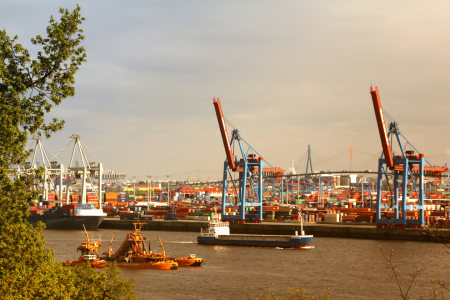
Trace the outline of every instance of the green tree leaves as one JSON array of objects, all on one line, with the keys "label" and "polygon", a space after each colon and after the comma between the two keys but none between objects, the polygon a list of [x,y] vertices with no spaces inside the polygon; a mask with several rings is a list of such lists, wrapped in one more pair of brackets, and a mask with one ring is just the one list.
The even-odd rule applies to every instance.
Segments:
[{"label": "green tree leaves", "polygon": [[74,269],[76,276],[74,284],[78,287],[76,292],[72,297],[72,299],[131,299],[136,299],[135,293],[132,290],[134,280],[124,280],[119,276],[120,272],[116,265],[105,268],[103,273],[99,274],[94,269],[77,266]]},{"label": "green tree leaves", "polygon": [[31,60],[29,51],[17,42],[18,37],[10,38],[4,30],[0,30],[0,294],[3,299],[135,299],[132,280],[126,280],[119,276],[119,270],[115,266],[99,272],[89,266],[72,267],[63,267],[60,263],[56,263],[53,250],[44,248],[46,243],[42,233],[45,227],[42,223],[35,229],[26,220],[29,205],[39,194],[32,189],[35,180],[42,178],[42,168],[27,176],[16,176],[13,180],[9,168],[11,164],[23,163],[32,152],[25,149],[29,134],[45,135],[48,139],[52,133],[62,129],[64,122],[56,119],[46,123],[45,118],[54,105],[58,105],[65,99],[75,95],[75,74],[82,63],[86,61],[86,50],[80,45],[84,37],[79,27],[84,19],[80,14],[80,6],[74,10],[60,9],[61,16],[58,23],[52,16],[45,37],[38,36],[30,41],[43,49],[38,52],[36,59]]},{"label": "green tree leaves", "polygon": [[44,134],[48,138],[52,133],[62,129],[64,122],[55,119],[45,124],[45,114],[49,113],[54,105],[59,105],[62,100],[75,95],[75,75],[81,64],[86,61],[86,51],[80,44],[84,37],[79,27],[84,19],[80,14],[81,9],[78,5],[74,11],[70,12],[66,9],[60,9],[61,17],[58,23],[51,16],[50,24],[47,28],[47,37],[38,36],[31,40],[33,44],[42,47],[42,51],[38,51],[37,58],[32,60],[28,50],[16,42],[18,37],[10,38],[4,30],[0,30],[0,112],[0,155],[8,159],[8,163],[14,163],[18,161],[23,161],[27,154],[24,150],[29,134]]}]

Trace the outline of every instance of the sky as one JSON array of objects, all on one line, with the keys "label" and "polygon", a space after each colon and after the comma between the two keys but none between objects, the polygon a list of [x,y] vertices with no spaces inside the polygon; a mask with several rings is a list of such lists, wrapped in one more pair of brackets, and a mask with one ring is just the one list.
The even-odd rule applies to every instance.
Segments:
[{"label": "sky", "polygon": [[[195,180],[221,179],[225,155],[212,99],[219,96],[225,117],[240,131],[242,137],[273,166],[288,169],[293,159],[297,172],[305,172],[307,148],[311,145],[314,171],[343,170],[375,170],[382,150],[370,93],[370,86],[378,86],[383,107],[399,125],[402,133],[434,166],[450,162],[449,109],[448,93],[450,62],[450,21],[448,14],[450,3],[444,1],[114,1],[78,1],[85,20],[81,26],[84,31],[87,60],[76,74],[76,95],[53,109],[48,116],[66,120],[65,128],[43,142],[54,155],[71,142],[70,135],[77,134],[88,148],[110,170],[144,181],[148,175],[159,180]],[[29,42],[33,36],[44,35],[51,15],[59,20],[59,8],[76,9],[74,1],[20,1],[0,1],[0,29],[5,29],[10,36],[19,35],[19,42],[33,53],[39,50]],[[71,147],[57,157],[68,166]],[[348,148],[354,146],[352,163]]]}]

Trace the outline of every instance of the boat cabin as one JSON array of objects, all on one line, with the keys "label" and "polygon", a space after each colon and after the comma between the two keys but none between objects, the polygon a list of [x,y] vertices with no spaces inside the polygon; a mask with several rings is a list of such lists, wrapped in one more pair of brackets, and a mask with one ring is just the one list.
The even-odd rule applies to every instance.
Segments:
[{"label": "boat cabin", "polygon": [[209,223],[208,228],[204,230],[202,228],[201,232],[201,236],[206,237],[217,237],[221,235],[228,235],[230,234],[229,223],[227,222],[223,222],[213,221]]},{"label": "boat cabin", "polygon": [[84,261],[92,261],[97,259],[97,255],[92,255],[86,254],[88,255],[82,255],[83,262]]}]

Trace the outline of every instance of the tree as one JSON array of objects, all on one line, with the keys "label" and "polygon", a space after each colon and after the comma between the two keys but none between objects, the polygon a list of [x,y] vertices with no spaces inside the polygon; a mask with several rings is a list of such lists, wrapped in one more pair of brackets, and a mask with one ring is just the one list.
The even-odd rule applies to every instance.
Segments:
[{"label": "tree", "polygon": [[63,99],[75,95],[74,76],[82,63],[86,61],[86,55],[84,47],[80,46],[80,42],[84,39],[83,32],[79,27],[84,19],[80,14],[79,5],[72,13],[67,10],[60,9],[61,19],[58,24],[51,16],[50,24],[47,28],[47,38],[39,36],[31,40],[34,45],[42,46],[43,52],[39,51],[35,60],[31,60],[29,52],[21,45],[16,43],[18,37],[16,36],[12,39],[7,35],[5,30],[0,30],[0,95],[1,99],[0,108],[1,113],[0,120],[0,153],[2,160],[1,165],[23,161],[30,153],[24,150],[29,134],[45,134],[48,139],[52,132],[62,129],[64,122],[56,119],[46,124],[44,118],[45,114],[50,112],[53,105],[59,105]]},{"label": "tree", "polygon": [[[27,176],[17,176],[11,179],[15,174],[9,171],[10,164],[23,164],[32,152],[24,150],[30,134],[36,134],[50,137],[52,133],[62,129],[64,122],[56,119],[46,123],[45,115],[49,113],[54,105],[58,105],[65,99],[75,95],[74,76],[82,63],[86,61],[86,51],[80,44],[84,37],[79,27],[84,19],[80,14],[80,6],[72,12],[66,9],[60,9],[61,18],[58,23],[51,16],[46,38],[39,36],[31,40],[32,44],[43,48],[37,54],[37,59],[31,60],[29,51],[17,43],[18,37],[10,38],[4,30],[0,30],[0,292],[2,298],[17,299],[64,299],[79,298],[102,299],[135,298],[132,288],[132,280],[125,280],[118,276],[119,271],[114,267],[100,274],[88,267],[76,268],[66,268],[56,262],[52,249],[44,249],[45,240],[41,232],[46,227],[42,223],[34,229],[26,220],[29,205],[37,196],[37,192],[32,191],[33,182],[42,176],[42,168]],[[80,282],[85,282],[87,278],[95,285],[100,286],[95,290],[84,289]]]},{"label": "tree", "polygon": [[74,273],[77,275],[73,284],[78,287],[76,292],[72,295],[71,299],[78,299],[82,300],[87,299],[135,299],[135,295],[132,291],[133,286],[132,281],[128,280],[124,281],[118,276],[120,272],[115,264],[114,266],[105,268],[105,271],[100,274],[92,268],[81,266],[74,267]]}]

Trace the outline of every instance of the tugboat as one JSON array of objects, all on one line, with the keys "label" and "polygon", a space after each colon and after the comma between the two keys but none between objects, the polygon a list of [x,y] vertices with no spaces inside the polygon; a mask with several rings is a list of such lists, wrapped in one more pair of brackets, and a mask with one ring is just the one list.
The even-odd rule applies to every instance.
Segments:
[{"label": "tugboat", "polygon": [[149,249],[147,249],[145,244],[146,238],[141,236],[141,229],[144,223],[133,223],[134,227],[134,233],[128,233],[126,238],[120,247],[114,254],[111,250],[112,239],[107,252],[104,252],[105,260],[110,261],[116,261],[118,267],[125,268],[151,269],[168,270],[174,270],[178,268],[178,263],[166,257],[165,250],[163,245],[159,236],[158,236],[162,249],[162,253],[154,253]]},{"label": "tugboat", "polygon": [[188,267],[201,266],[203,259],[196,256],[196,254],[188,254],[184,257],[178,258],[171,258],[178,263],[178,266],[183,267]]},{"label": "tugboat", "polygon": [[83,265],[89,263],[91,267],[100,268],[104,268],[106,261],[100,258],[99,257],[98,251],[101,247],[101,241],[95,240],[93,238],[89,239],[89,237],[85,227],[83,225],[86,235],[86,241],[81,243],[81,246],[77,247],[77,252],[81,250],[81,257],[76,261],[63,261],[62,264],[66,266],[70,266]]}]

